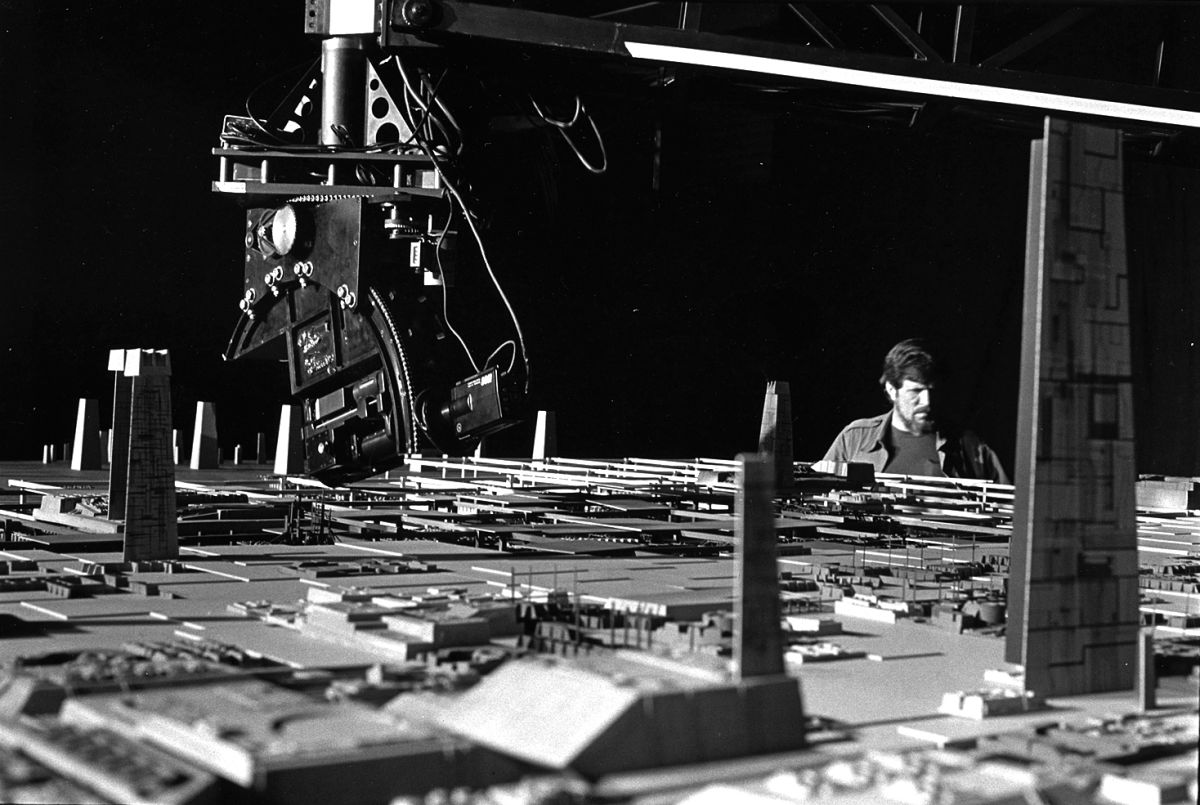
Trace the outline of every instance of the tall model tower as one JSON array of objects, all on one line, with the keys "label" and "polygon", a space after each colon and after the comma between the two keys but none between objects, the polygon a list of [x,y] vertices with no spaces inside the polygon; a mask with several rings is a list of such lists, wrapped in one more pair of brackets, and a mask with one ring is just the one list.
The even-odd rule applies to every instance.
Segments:
[{"label": "tall model tower", "polygon": [[126,350],[123,380],[129,384],[129,405],[127,467],[117,465],[117,450],[114,445],[113,474],[125,472],[124,531],[124,561],[178,558],[178,547],[172,442],[169,353],[165,350],[134,350]]},{"label": "tall model tower", "polygon": [[734,591],[735,625],[733,656],[737,680],[785,674],[784,668],[774,508],[775,460],[773,456],[743,454],[738,457],[740,481],[736,501],[735,587]]},{"label": "tall model tower", "polygon": [[1047,118],[1043,138],[1032,146],[1015,503],[1006,659],[1024,666],[1026,688],[1048,697],[1132,688],[1137,657],[1138,606],[1133,425],[1128,285],[1126,266],[1120,131]]}]

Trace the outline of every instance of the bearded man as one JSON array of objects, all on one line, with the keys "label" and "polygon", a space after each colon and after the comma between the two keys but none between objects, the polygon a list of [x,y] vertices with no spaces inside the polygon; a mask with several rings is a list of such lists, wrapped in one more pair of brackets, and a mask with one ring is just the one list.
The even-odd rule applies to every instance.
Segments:
[{"label": "bearded man", "polygon": [[897,343],[886,355],[880,382],[892,405],[891,411],[878,416],[853,421],[840,432],[824,457],[825,461],[871,463],[878,472],[912,475],[972,478],[1008,483],[1009,479],[994,452],[974,432],[954,429],[937,420],[936,394],[941,374],[937,360],[921,339],[908,339]]}]

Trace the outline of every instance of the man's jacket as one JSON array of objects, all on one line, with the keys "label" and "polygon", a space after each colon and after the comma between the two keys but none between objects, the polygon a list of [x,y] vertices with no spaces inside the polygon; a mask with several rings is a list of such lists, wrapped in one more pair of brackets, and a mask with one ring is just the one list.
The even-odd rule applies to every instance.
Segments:
[{"label": "man's jacket", "polygon": [[[957,432],[936,432],[936,444],[941,460],[942,471],[949,477],[972,478],[1008,483],[1009,479],[994,452],[973,432],[964,430]],[[861,462],[873,464],[876,472],[882,472],[892,457],[892,450],[888,436],[892,411],[879,416],[855,420],[841,431],[825,455],[823,460],[841,462]]]}]

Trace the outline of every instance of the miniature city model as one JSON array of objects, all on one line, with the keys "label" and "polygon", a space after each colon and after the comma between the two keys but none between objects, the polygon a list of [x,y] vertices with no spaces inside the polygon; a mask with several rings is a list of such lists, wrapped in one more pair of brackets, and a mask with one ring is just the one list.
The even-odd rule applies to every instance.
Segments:
[{"label": "miniature city model", "polygon": [[986,482],[880,475],[864,486],[795,463],[793,494],[770,498],[774,462],[599,460],[552,458],[533,460],[413,458],[404,470],[336,490],[270,473],[268,464],[176,471],[178,557],[127,561],[121,535],[41,519],[42,500],[77,501],[74,517],[104,521],[105,474],[39,464],[8,465],[0,585],[0,741],[4,798],[24,801],[42,796],[100,801],[193,802],[234,799],[277,802],[428,802],[559,801],[885,801],[1005,802],[1035,794],[1098,802],[1195,801],[1200,651],[1200,519],[1187,510],[1142,512],[1138,525],[1142,622],[1155,625],[1156,700],[1149,704],[1132,689],[1084,696],[1040,695],[1003,659],[1013,487]]}]

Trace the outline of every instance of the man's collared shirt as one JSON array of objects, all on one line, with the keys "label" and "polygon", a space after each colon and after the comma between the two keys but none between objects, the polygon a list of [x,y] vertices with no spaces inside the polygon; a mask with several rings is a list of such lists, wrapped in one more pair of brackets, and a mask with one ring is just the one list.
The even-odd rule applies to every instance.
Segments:
[{"label": "man's collared shirt", "polygon": [[[873,464],[876,472],[882,472],[892,457],[889,435],[891,415],[890,411],[879,416],[855,420],[841,431],[825,455],[823,460],[839,462],[861,462]],[[936,435],[936,446],[941,459],[942,471],[950,477],[977,478],[1005,483],[1009,480],[994,452],[973,433],[967,430],[959,434],[945,434],[939,431]]]}]

